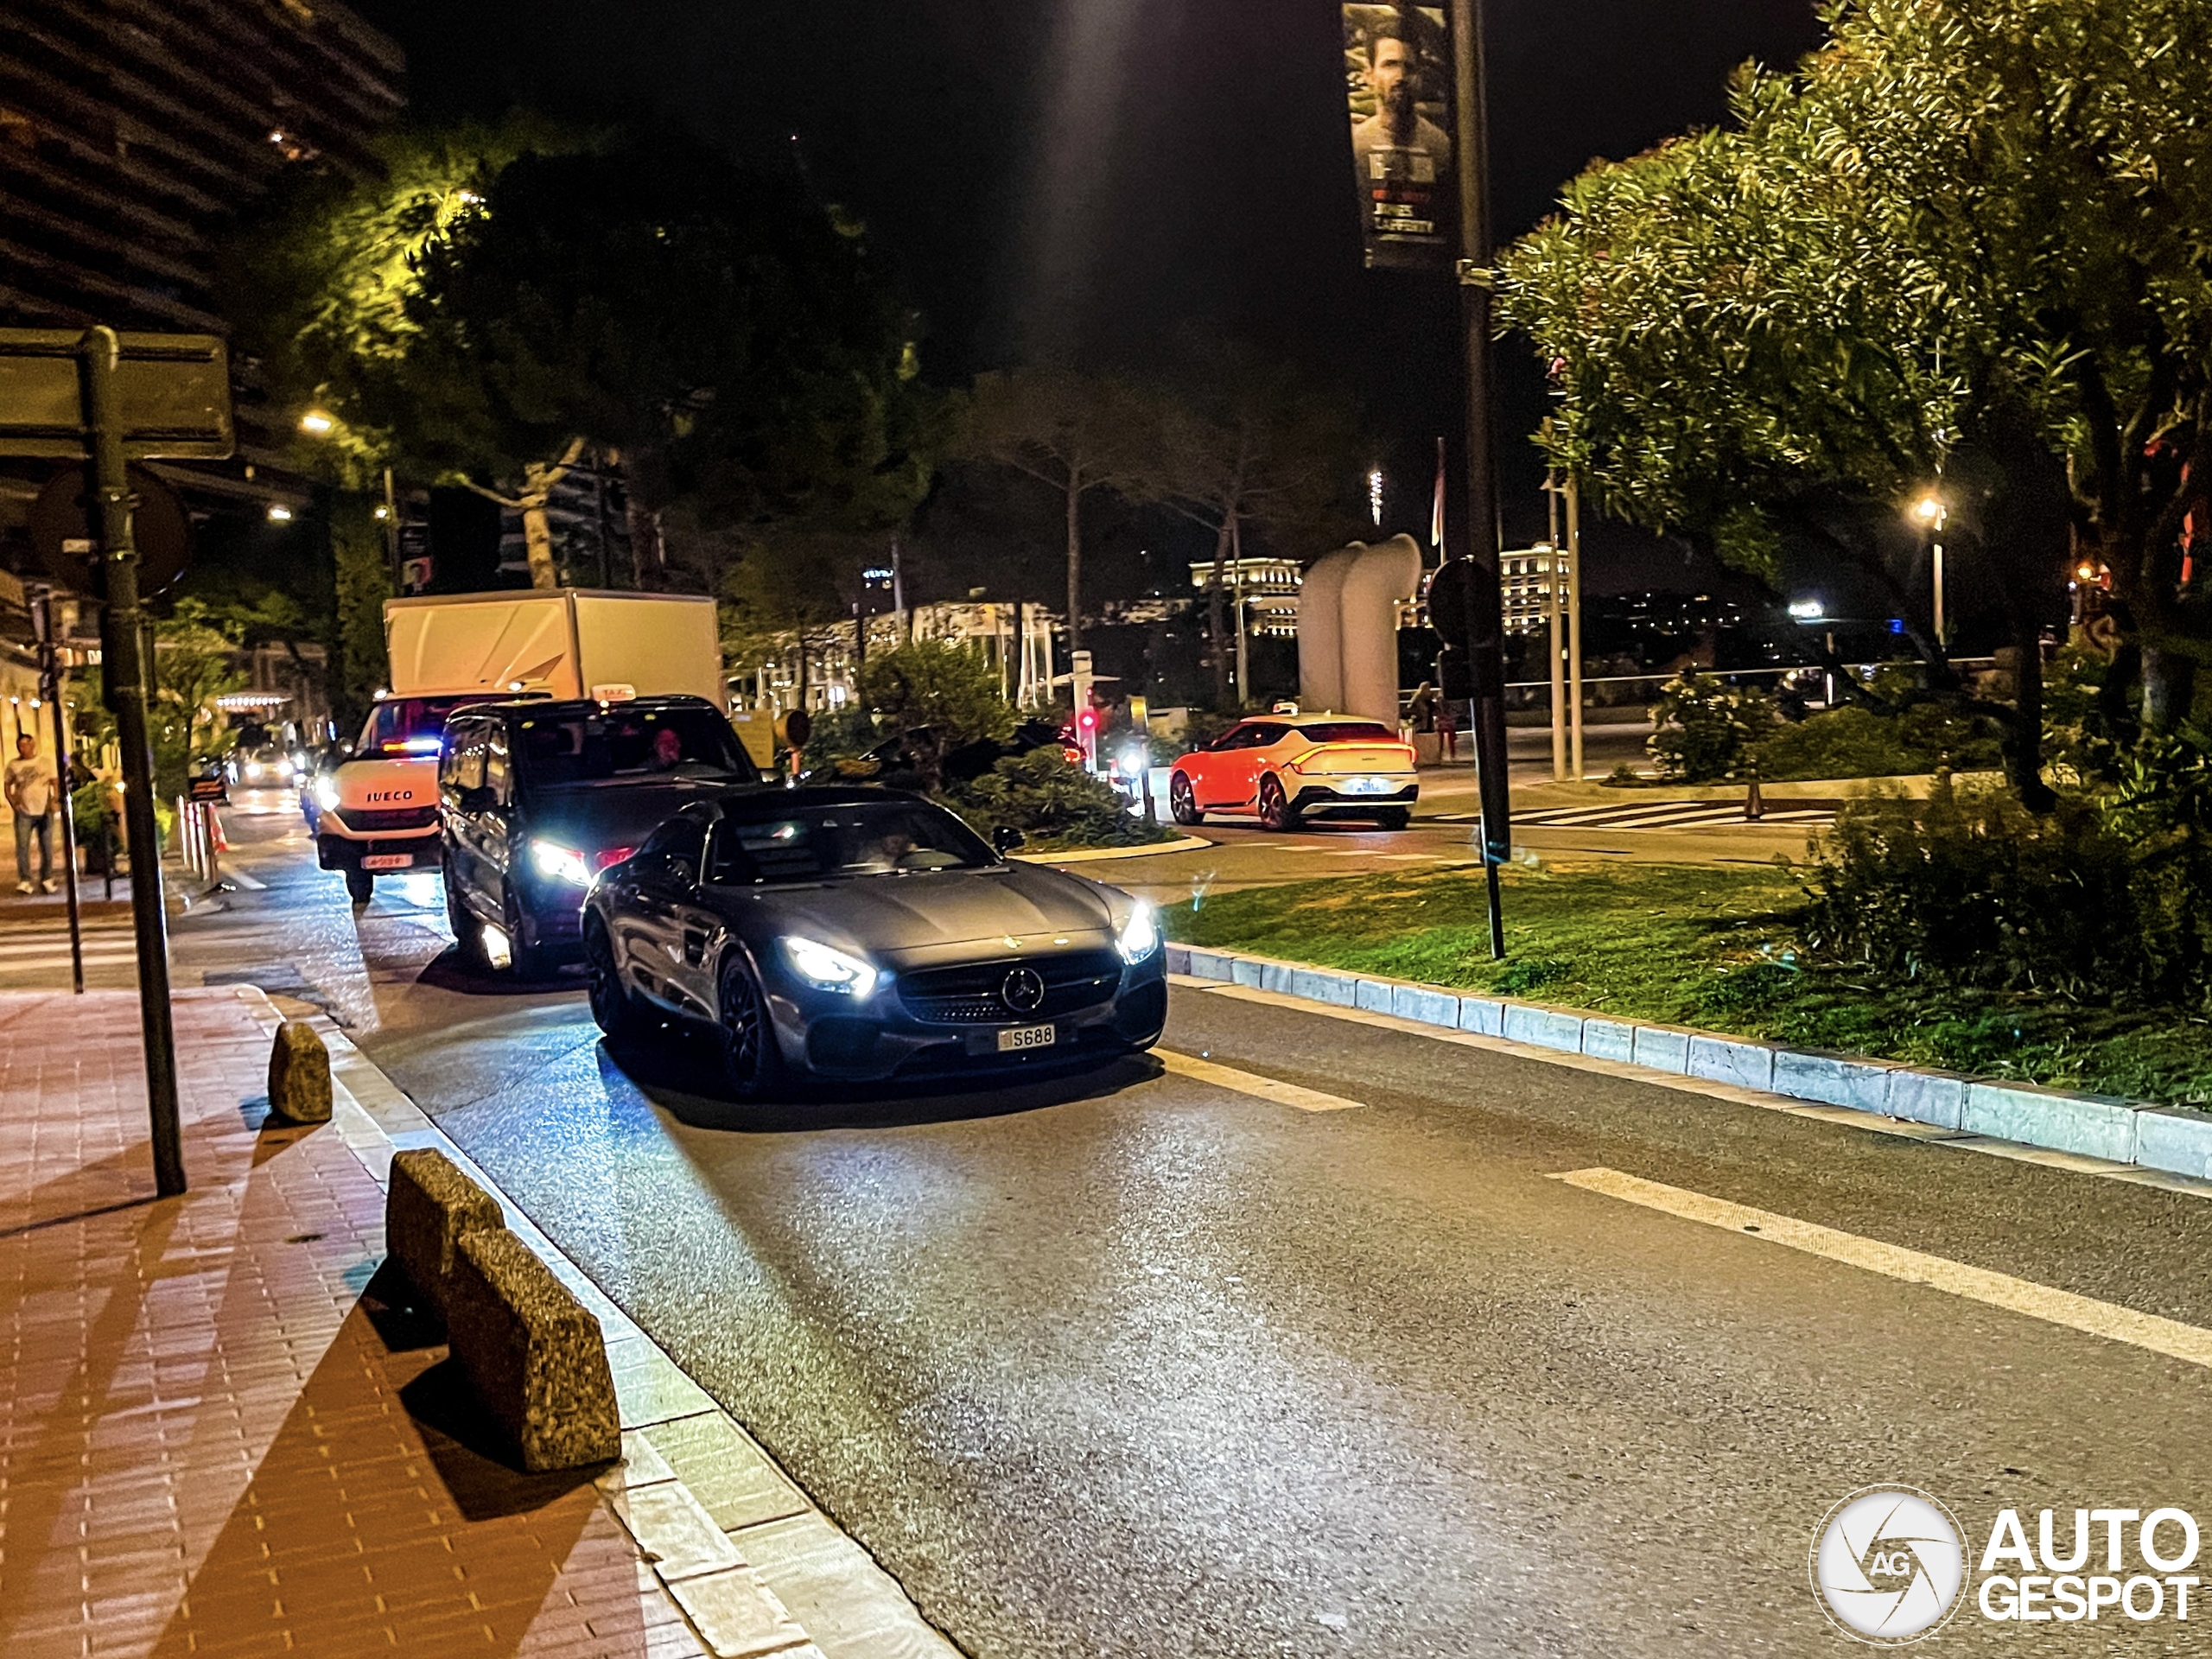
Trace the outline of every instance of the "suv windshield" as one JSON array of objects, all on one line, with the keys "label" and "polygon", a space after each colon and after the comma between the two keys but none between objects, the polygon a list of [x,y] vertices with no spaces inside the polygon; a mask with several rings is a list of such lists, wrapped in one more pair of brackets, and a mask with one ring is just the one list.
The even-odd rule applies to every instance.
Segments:
[{"label": "suv windshield", "polygon": [[712,707],[645,709],[618,708],[527,716],[519,722],[521,772],[527,785],[543,787],[675,776],[758,781],[757,771],[741,748],[728,721]]},{"label": "suv windshield", "polygon": [[1376,721],[1336,721],[1302,724],[1297,728],[1303,737],[1316,743],[1401,741],[1398,734]]},{"label": "suv windshield", "polygon": [[444,721],[456,709],[487,700],[480,696],[389,699],[378,702],[365,728],[358,753],[365,758],[395,755],[436,755],[442,751]]},{"label": "suv windshield", "polygon": [[923,802],[887,800],[776,811],[772,803],[730,810],[716,827],[709,851],[708,880],[715,884],[739,886],[846,877],[903,874],[987,867],[998,861],[988,846],[953,815]]}]

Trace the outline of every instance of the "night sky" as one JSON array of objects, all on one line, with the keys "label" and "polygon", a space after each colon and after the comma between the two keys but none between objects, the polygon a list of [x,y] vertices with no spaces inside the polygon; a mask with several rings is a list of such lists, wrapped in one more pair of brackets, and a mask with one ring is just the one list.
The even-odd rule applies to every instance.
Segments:
[{"label": "night sky", "polygon": [[[798,152],[823,194],[863,215],[927,321],[926,359],[932,377],[956,385],[976,371],[1049,354],[1138,366],[1158,360],[1189,322],[1290,353],[1359,399],[1394,478],[1392,528],[1426,525],[1429,448],[1457,420],[1452,297],[1443,280],[1363,271],[1342,99],[1339,10],[1324,0],[354,0],[408,48],[419,113],[493,112],[518,99],[563,116],[673,118],[744,155]],[[1780,66],[1818,42],[1812,0],[1489,0],[1496,210],[1501,239],[1530,226],[1549,209],[1561,183],[1594,156],[1618,157],[1724,113],[1726,75],[1746,57]],[[1517,542],[1542,533],[1540,472],[1520,435],[1542,414],[1542,386],[1524,348],[1508,344],[1502,363],[1508,531]],[[1683,556],[1632,536],[1592,537],[1596,586],[1681,585]]]}]

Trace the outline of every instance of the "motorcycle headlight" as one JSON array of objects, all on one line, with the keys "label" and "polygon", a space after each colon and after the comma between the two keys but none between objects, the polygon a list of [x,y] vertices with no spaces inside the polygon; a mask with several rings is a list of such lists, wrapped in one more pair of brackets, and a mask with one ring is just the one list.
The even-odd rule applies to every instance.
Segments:
[{"label": "motorcycle headlight", "polygon": [[1148,958],[1160,947],[1161,940],[1156,913],[1150,905],[1139,903],[1119,931],[1116,942],[1118,952],[1125,963],[1134,965]]},{"label": "motorcycle headlight", "polygon": [[576,886],[589,886],[590,871],[582,853],[548,841],[533,840],[531,850],[531,862],[537,871],[547,877]]},{"label": "motorcycle headlight", "polygon": [[862,1001],[870,995],[880,977],[877,969],[861,958],[817,942],[795,936],[786,936],[780,940],[783,950],[793,970],[804,981],[820,989],[843,993]]},{"label": "motorcycle headlight", "polygon": [[324,776],[315,782],[313,792],[319,807],[325,810],[335,810],[340,804],[340,792],[334,779]]}]

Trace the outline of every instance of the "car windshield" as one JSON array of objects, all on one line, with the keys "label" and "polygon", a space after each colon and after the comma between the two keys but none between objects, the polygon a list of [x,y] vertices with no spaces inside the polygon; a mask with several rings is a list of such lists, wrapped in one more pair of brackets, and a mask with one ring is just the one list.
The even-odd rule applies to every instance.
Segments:
[{"label": "car windshield", "polygon": [[998,861],[988,846],[950,813],[922,802],[888,800],[777,810],[772,802],[728,810],[715,830],[709,851],[709,880],[734,886],[854,877],[898,875],[988,867]]},{"label": "car windshield", "polygon": [[481,696],[389,699],[378,702],[365,728],[359,752],[364,756],[435,755],[442,752],[444,721],[457,709],[486,700]]},{"label": "car windshield", "polygon": [[618,707],[596,711],[530,716],[520,721],[520,755],[524,779],[531,786],[543,787],[669,777],[711,778],[756,781],[759,774],[740,747],[728,722],[713,708],[644,709]]},{"label": "car windshield", "polygon": [[1298,728],[1300,735],[1311,741],[1322,744],[1380,741],[1400,742],[1398,734],[1376,721],[1329,721],[1301,724]]}]

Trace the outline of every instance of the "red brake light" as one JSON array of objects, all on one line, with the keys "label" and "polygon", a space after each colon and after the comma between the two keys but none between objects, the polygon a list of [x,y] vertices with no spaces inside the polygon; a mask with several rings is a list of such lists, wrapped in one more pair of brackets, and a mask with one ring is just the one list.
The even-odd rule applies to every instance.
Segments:
[{"label": "red brake light", "polygon": [[594,854],[591,858],[591,868],[594,874],[626,860],[634,854],[636,848],[626,846],[602,849]]}]

